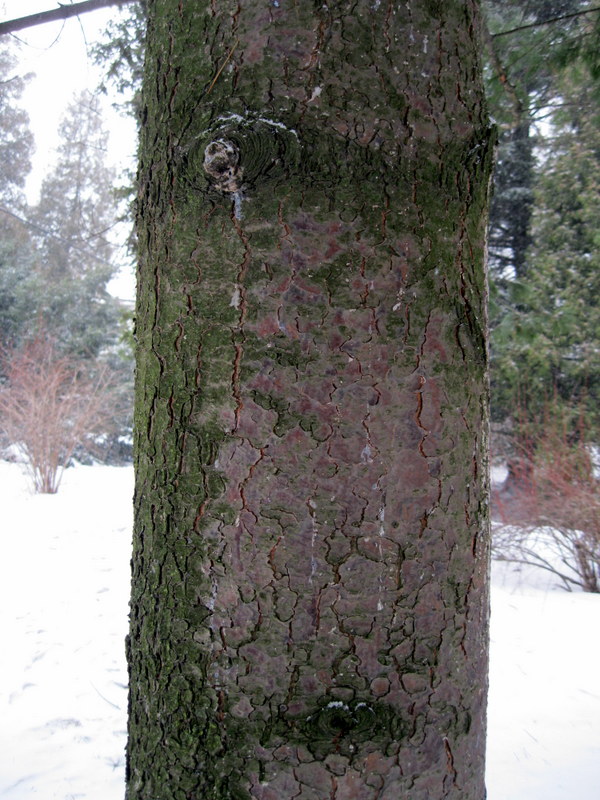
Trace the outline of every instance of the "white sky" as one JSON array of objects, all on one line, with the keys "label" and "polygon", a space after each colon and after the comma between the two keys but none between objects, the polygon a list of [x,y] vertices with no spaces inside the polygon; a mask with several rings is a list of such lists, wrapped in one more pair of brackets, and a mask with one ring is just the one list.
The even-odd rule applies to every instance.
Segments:
[{"label": "white sky", "polygon": [[[22,104],[29,113],[31,129],[35,137],[36,149],[33,160],[33,168],[27,184],[27,196],[31,203],[36,202],[40,184],[48,165],[53,163],[58,142],[57,129],[62,114],[75,93],[87,88],[93,91],[98,85],[101,73],[88,54],[89,47],[99,39],[109,20],[122,13],[117,6],[94,11],[60,22],[49,23],[25,29],[12,35],[22,43],[20,47],[18,74],[35,73],[23,97]],[[133,120],[115,113],[108,98],[106,105],[106,125],[110,133],[108,161],[119,169],[131,166],[136,147],[135,126]],[[57,7],[57,0],[0,0],[0,19],[5,20],[16,18]],[[128,299],[133,297],[133,279],[128,268],[120,279],[115,279],[110,290],[118,296]]]}]

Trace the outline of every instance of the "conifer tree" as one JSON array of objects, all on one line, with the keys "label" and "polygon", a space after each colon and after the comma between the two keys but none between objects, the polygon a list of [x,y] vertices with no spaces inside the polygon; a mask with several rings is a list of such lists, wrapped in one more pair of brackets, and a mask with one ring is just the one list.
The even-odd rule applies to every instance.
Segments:
[{"label": "conifer tree", "polygon": [[20,105],[22,94],[26,86],[28,76],[22,76],[16,70],[17,59],[11,47],[2,42],[0,46],[0,203],[5,204],[14,203],[22,207],[23,199],[22,190],[31,168],[31,155],[33,148],[33,137],[29,129],[29,118],[26,112]]},{"label": "conifer tree", "polygon": [[[500,128],[499,145],[490,213],[490,265],[496,285],[505,292],[511,280],[525,278],[528,268],[527,251],[531,243],[531,220],[535,166],[536,124],[548,115],[548,108],[556,98],[556,75],[566,48],[572,48],[580,33],[580,20],[568,18],[563,25],[547,24],[547,20],[572,12],[581,7],[581,0],[549,0],[542,2],[527,0],[488,0],[485,4],[488,30],[487,41],[487,91],[492,113]],[[515,30],[512,35],[502,35],[508,30]]]},{"label": "conifer tree", "polygon": [[[558,177],[572,169],[572,191],[578,193],[581,171],[590,168],[588,147],[577,142],[580,132],[575,118],[588,116],[598,100],[598,83],[594,77],[598,62],[595,49],[600,33],[600,14],[582,0],[548,0],[544,3],[527,0],[490,0],[486,3],[488,26],[488,95],[501,131],[490,224],[490,264],[493,281],[492,328],[492,414],[497,421],[513,416],[518,405],[522,422],[541,413],[539,407],[556,396],[565,402],[572,391],[576,400],[593,379],[590,348],[574,355],[573,344],[589,336],[589,325],[578,325],[574,304],[559,296],[564,289],[574,301],[576,285],[585,286],[588,263],[573,255],[573,240],[568,246],[572,255],[568,265],[561,260],[562,245],[556,239],[570,227],[561,204],[568,186]],[[556,274],[556,269],[570,272],[569,280]],[[593,225],[582,238],[593,237]],[[593,193],[586,192],[593,206]],[[582,217],[577,225],[583,231]]]},{"label": "conifer tree", "polygon": [[28,229],[18,217],[22,215],[25,204],[23,189],[27,175],[30,171],[33,146],[33,137],[29,129],[28,115],[19,104],[27,82],[27,76],[20,75],[17,70],[17,58],[12,48],[3,42],[0,48],[0,347],[18,339],[24,320],[30,312],[31,298],[35,293],[33,274],[34,254]]},{"label": "conifer tree", "polygon": [[543,405],[549,401],[578,406],[582,403],[587,410],[587,428],[599,430],[600,374],[600,238],[598,231],[600,212],[600,135],[598,131],[598,114],[590,73],[581,63],[578,69],[572,68],[561,84],[561,108],[555,115],[534,189],[535,202],[532,223],[532,245],[528,253],[529,275],[526,283],[517,284],[513,293],[516,303],[495,331],[494,395],[501,413],[509,414],[518,395],[530,416],[540,417]]},{"label": "conifer tree", "polygon": [[107,133],[104,127],[98,98],[85,91],[76,96],[67,110],[60,126],[60,142],[57,161],[42,183],[39,204],[30,212],[30,219],[37,226],[35,236],[38,252],[38,271],[45,285],[45,293],[37,311],[64,347],[87,357],[95,356],[104,348],[120,337],[120,316],[118,304],[107,291],[107,284],[115,272],[110,234],[117,218],[117,205],[113,190],[114,172],[106,166]]}]

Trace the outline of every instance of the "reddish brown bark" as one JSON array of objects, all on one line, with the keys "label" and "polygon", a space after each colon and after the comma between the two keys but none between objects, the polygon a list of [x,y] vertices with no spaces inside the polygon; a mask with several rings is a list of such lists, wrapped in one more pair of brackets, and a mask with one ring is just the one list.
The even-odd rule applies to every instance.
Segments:
[{"label": "reddish brown bark", "polygon": [[136,527],[130,651],[131,697],[128,798],[232,798],[324,800],[482,800],[487,646],[487,544],[485,284],[482,247],[491,149],[477,63],[477,23],[475,3],[253,3],[186,6],[165,0],[152,4],[140,197],[142,258],[140,270]]}]

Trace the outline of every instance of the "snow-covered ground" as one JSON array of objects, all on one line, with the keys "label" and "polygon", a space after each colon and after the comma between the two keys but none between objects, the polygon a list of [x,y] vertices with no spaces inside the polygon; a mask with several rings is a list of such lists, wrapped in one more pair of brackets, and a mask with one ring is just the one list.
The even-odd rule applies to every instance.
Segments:
[{"label": "snow-covered ground", "polygon": [[67,470],[57,495],[33,495],[20,465],[0,462],[0,499],[3,520],[0,540],[0,798],[54,800],[123,800],[127,678],[124,651],[127,622],[133,476],[131,467],[79,467]]},{"label": "snow-covered ground", "polygon": [[[0,537],[0,797],[9,800],[121,800],[123,796],[126,705],[126,673],[123,642],[126,633],[133,475],[130,467],[79,466],[66,472],[57,496],[33,495],[20,466],[0,461],[0,497],[3,521]],[[519,571],[500,563],[493,570],[488,772],[488,800],[597,800],[600,796],[600,597],[556,589],[552,576],[537,570]]]},{"label": "snow-covered ground", "polygon": [[520,573],[511,565],[494,562],[492,569],[492,602],[490,688],[488,711],[488,800],[600,800],[600,638],[597,633],[600,617],[600,595],[567,592],[558,586],[559,580],[537,567],[523,568]]}]

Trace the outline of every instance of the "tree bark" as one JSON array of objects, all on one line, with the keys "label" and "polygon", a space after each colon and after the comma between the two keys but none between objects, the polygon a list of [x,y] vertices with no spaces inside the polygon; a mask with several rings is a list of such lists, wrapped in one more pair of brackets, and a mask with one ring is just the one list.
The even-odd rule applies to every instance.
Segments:
[{"label": "tree bark", "polygon": [[128,800],[483,800],[488,608],[487,379],[484,237],[493,138],[485,112],[480,75],[478,6],[475,0],[261,2],[153,0],[150,4],[139,182],[139,286],[137,312],[136,507],[129,658],[131,682],[127,790]]}]

